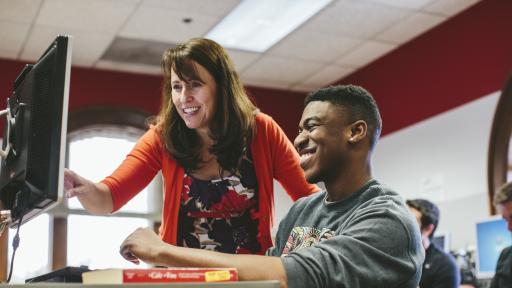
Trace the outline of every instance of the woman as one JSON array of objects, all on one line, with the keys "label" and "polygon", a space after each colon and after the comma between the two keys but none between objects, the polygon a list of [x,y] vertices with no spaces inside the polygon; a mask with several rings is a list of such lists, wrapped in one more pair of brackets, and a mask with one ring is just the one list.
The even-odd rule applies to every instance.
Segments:
[{"label": "woman", "polygon": [[92,213],[103,214],[118,210],[148,184],[158,171],[162,170],[164,185],[163,216],[159,234],[165,242],[180,246],[200,248],[230,253],[263,253],[272,245],[271,234],[273,203],[273,178],[277,179],[294,200],[318,190],[316,186],[307,183],[299,163],[298,155],[292,145],[278,125],[268,116],[259,112],[247,95],[230,59],[223,48],[214,41],[206,39],[192,39],[187,42],[165,52],[163,57],[164,79],[162,108],[155,124],[142,137],[121,165],[108,177],[100,183],[93,183],[68,170],[65,174],[65,188],[67,197],[77,196],[85,209]]}]

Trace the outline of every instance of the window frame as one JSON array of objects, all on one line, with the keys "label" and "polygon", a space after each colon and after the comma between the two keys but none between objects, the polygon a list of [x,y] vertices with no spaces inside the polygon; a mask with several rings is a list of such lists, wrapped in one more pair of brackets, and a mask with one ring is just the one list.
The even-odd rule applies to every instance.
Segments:
[{"label": "window frame", "polygon": [[508,78],[496,107],[496,109],[492,125],[489,144],[488,157],[488,202],[490,214],[494,216],[497,212],[493,204],[494,192],[502,185],[507,182],[507,175],[512,164],[512,163],[508,163],[509,159],[509,149],[512,136],[512,73]]},{"label": "window frame", "polygon": [[[143,111],[130,108],[108,107],[93,107],[76,110],[70,113],[68,119],[68,138],[66,142],[66,167],[69,167],[69,145],[70,135],[87,127],[104,125],[107,126],[122,126],[136,128],[143,131],[147,130],[151,119],[151,115]],[[52,235],[53,239],[52,256],[52,270],[56,270],[67,266],[67,215],[71,214],[78,215],[90,215],[86,211],[78,209],[70,209],[64,205],[60,205],[60,209],[53,213],[53,231]],[[160,227],[160,213],[147,214],[143,213],[119,212],[115,216],[124,217],[149,217],[153,222],[155,227]]]},{"label": "window frame", "polygon": [[[70,139],[69,135],[80,130],[93,126],[120,126],[136,128],[142,131],[147,131],[152,115],[144,111],[125,107],[90,107],[88,108],[78,109],[69,113],[68,120],[68,138],[66,142],[66,167],[68,167],[69,161],[69,143]],[[91,215],[85,211],[80,209],[70,209],[65,205],[59,205],[48,212],[50,219],[49,230],[50,244],[52,251],[49,251],[49,258],[50,269],[53,271],[67,266],[67,225],[68,221],[67,216],[71,214],[76,215]],[[7,279],[9,254],[8,256],[8,236],[10,231],[6,228],[0,237],[0,280],[4,281]],[[147,218],[153,222],[153,228],[157,232],[159,228],[161,219],[161,211],[156,211],[152,213],[120,212],[115,216],[128,217]]]}]

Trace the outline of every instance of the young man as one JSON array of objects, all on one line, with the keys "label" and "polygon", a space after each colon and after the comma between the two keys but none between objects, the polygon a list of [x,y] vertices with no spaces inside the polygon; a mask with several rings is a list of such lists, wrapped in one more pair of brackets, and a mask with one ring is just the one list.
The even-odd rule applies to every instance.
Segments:
[{"label": "young man", "polygon": [[263,280],[278,279],[283,287],[399,287],[416,288],[419,282],[424,255],[419,230],[402,197],[380,184],[371,174],[371,155],[381,130],[380,114],[371,95],[361,87],[349,85],[325,88],[308,95],[305,101],[306,106],[299,124],[299,134],[295,140],[295,146],[301,156],[301,165],[309,183],[324,182],[327,190],[298,200],[280,224],[277,234],[275,247],[267,250],[267,256],[251,255],[231,255],[208,251],[166,245],[151,229],[138,229],[123,242],[120,252],[127,259],[136,263],[140,260],[148,263],[169,266],[218,267],[234,267],[238,269],[240,280]]},{"label": "young man", "polygon": [[[502,250],[498,260],[494,277],[491,283],[491,288],[508,288],[512,287],[512,245]],[[509,182],[500,187],[495,193],[493,201],[498,211],[508,224],[508,230],[512,231],[512,182]]]},{"label": "young man", "polygon": [[423,246],[426,251],[425,260],[423,264],[422,274],[419,286],[421,288],[458,288],[460,284],[460,271],[453,257],[442,250],[433,243],[432,240],[434,233],[437,228],[439,220],[439,209],[435,204],[427,200],[421,199],[413,199],[406,202],[412,214],[416,217],[421,233]]}]

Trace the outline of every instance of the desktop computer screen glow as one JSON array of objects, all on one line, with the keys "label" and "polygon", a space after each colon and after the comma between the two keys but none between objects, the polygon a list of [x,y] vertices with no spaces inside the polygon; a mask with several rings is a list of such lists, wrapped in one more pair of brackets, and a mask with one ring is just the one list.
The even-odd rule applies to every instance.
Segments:
[{"label": "desktop computer screen glow", "polygon": [[512,245],[512,233],[508,230],[506,221],[499,217],[493,217],[493,218],[476,223],[477,243],[477,278],[489,278],[493,276],[495,272],[497,261],[502,250],[508,246]]}]

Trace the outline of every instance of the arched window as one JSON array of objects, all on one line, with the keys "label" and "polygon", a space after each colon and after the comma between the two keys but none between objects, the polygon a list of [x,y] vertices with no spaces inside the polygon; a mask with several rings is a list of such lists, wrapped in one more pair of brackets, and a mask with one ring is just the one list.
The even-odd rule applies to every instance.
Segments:
[{"label": "arched window", "polygon": [[[118,212],[109,216],[93,216],[86,212],[76,199],[71,199],[32,220],[21,227],[20,234],[21,242],[16,254],[11,283],[23,283],[25,279],[37,276],[67,266],[87,265],[91,268],[124,267],[135,267],[132,263],[125,260],[118,253],[121,241],[138,227],[159,227],[161,214],[161,180],[158,175],[153,182]],[[68,122],[67,167],[93,181],[99,181],[110,174],[121,162],[139,138],[147,129],[146,121],[149,115],[141,112],[128,109],[106,108],[91,108],[70,113]],[[4,246],[3,259],[0,264],[1,273],[5,276],[10,263],[12,239],[15,231],[10,229],[2,237]]]},{"label": "arched window", "polygon": [[[67,201],[67,254],[66,265],[77,266],[85,265],[91,268],[130,267],[134,265],[120,257],[118,251],[123,239],[137,228],[151,226],[150,217],[151,211],[149,203],[148,189],[144,189],[117,213],[107,217],[102,217],[87,215],[76,197]],[[129,127],[109,125],[102,125],[82,128],[71,133],[68,138],[68,167],[80,175],[95,182],[99,182],[116,168],[130,151],[143,132]]]},{"label": "arched window", "polygon": [[[108,217],[91,216],[86,213],[76,199],[69,199],[67,206],[68,210],[67,227],[67,246],[66,265],[76,266],[86,265],[92,268],[125,267],[133,267],[133,264],[123,259],[118,252],[121,241],[138,227],[157,226],[160,219],[161,209],[158,196],[162,185],[158,183],[161,177],[156,177],[157,182],[150,185],[134,198],[118,212]],[[111,173],[122,161],[145,131],[148,115],[136,111],[101,108],[78,111],[70,115],[68,131],[68,167],[84,177],[93,181],[100,181]],[[108,231],[108,235],[98,235],[98,231]]]}]

